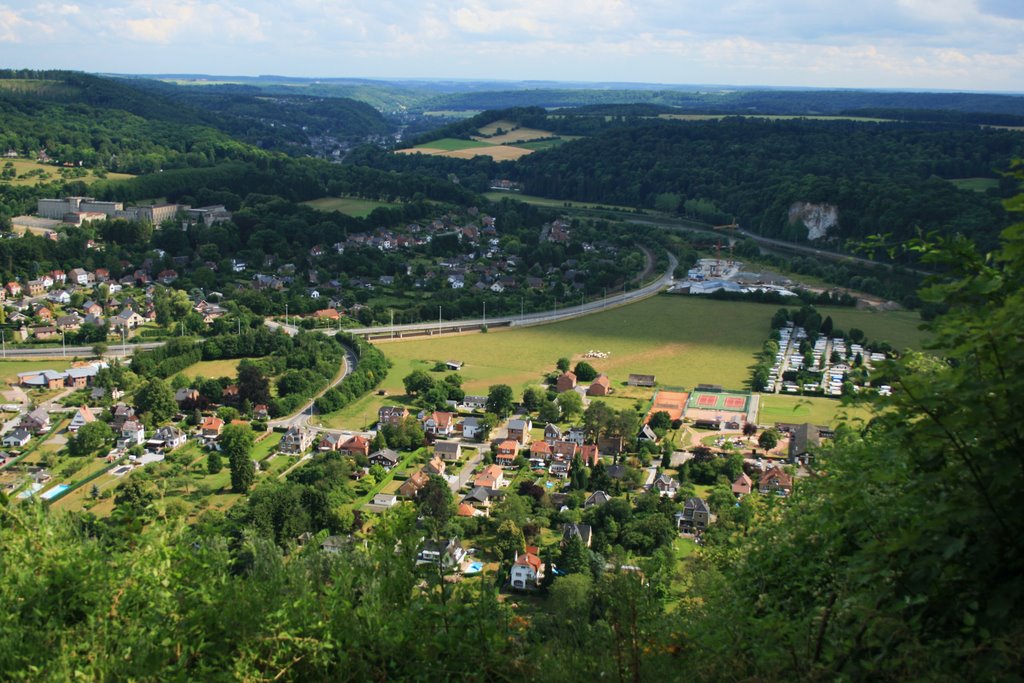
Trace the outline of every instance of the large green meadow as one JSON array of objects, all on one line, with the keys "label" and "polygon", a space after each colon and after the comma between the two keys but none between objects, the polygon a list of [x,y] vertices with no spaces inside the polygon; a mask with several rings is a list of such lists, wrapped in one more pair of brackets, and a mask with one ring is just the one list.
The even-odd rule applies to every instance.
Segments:
[{"label": "large green meadow", "polygon": [[[490,384],[509,384],[517,394],[529,385],[541,382],[545,374],[554,370],[557,358],[568,357],[575,363],[590,351],[605,353],[608,357],[587,359],[598,371],[609,375],[615,392],[635,397],[636,389],[625,387],[629,373],[654,374],[660,386],[691,388],[702,382],[738,389],[745,388],[755,357],[770,332],[770,319],[779,306],[741,302],[726,302],[694,297],[665,295],[578,319],[535,327],[411,340],[376,342],[394,364],[382,386],[387,395],[368,395],[339,413],[325,417],[325,423],[334,426],[356,427],[372,423],[380,405],[404,401],[402,379],[416,368],[429,371],[437,360],[457,360],[463,362],[464,389],[471,394],[485,394]],[[919,347],[923,339],[915,314],[904,312],[877,312],[840,308],[820,308],[821,315],[831,315],[837,328],[862,328],[870,339],[885,339],[898,348]],[[801,406],[795,412],[786,400],[771,405],[781,414],[823,419],[840,408],[838,401],[812,398],[813,411]]]}]

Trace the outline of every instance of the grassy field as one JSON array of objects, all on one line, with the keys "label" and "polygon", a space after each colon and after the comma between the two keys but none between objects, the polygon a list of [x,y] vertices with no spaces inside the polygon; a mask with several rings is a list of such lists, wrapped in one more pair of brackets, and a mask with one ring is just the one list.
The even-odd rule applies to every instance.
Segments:
[{"label": "grassy field", "polygon": [[473,140],[467,140],[451,138],[443,138],[416,147],[415,149],[433,149],[445,151],[453,151],[477,148],[490,147],[490,143],[481,142]]},{"label": "grassy field", "polygon": [[556,138],[545,140],[540,140],[518,143],[516,147],[538,151],[548,149],[559,146],[565,143],[579,138],[579,136],[561,136]]},{"label": "grassy field", "polygon": [[976,177],[974,178],[948,179],[948,180],[960,189],[980,192],[984,192],[991,188],[997,188],[999,185],[999,179]]},{"label": "grassy field", "polygon": [[886,341],[899,350],[910,348],[920,349],[927,336],[919,328],[922,322],[917,312],[907,311],[881,311],[862,309],[821,307],[817,309],[822,317],[831,316],[836,327],[848,332],[852,328],[858,328],[864,331],[869,340]]},{"label": "grassy field", "polygon": [[565,200],[548,198],[503,191],[492,191],[483,194],[491,201],[499,201],[505,198],[509,198],[538,206],[560,208],[575,208],[594,209],[603,208],[634,213],[634,208],[608,204],[598,204],[582,202],[573,202]]},{"label": "grassy field", "polygon": [[0,390],[7,389],[9,385],[17,383],[17,374],[34,370],[51,369],[57,371],[62,371],[66,369],[70,366],[70,361],[62,360],[34,360],[30,361],[0,361]]},{"label": "grassy field", "polygon": [[327,197],[308,201],[302,203],[318,210],[328,212],[337,211],[350,216],[358,218],[366,217],[374,210],[381,207],[394,208],[400,204],[352,197]]},{"label": "grassy field", "polygon": [[240,359],[223,359],[225,360],[207,361],[201,361],[186,368],[179,373],[187,377],[192,378],[201,377],[206,378],[237,377],[237,369]]},{"label": "grassy field", "polygon": [[485,129],[480,129],[481,135],[488,135],[491,137],[473,137],[476,140],[490,144],[515,144],[541,138],[549,138],[555,136],[552,132],[543,130],[527,128],[518,128],[511,130],[505,127],[506,132],[498,136],[492,131],[485,132]]},{"label": "grassy field", "polygon": [[[51,181],[60,180],[64,177],[61,173],[61,167],[48,164],[42,164],[33,160],[23,159],[2,159],[0,163],[0,169],[4,168],[10,163],[18,176],[14,179],[0,181],[0,182],[14,186],[32,186],[41,181]],[[77,179],[89,183],[100,179],[92,169],[84,169],[87,173],[79,178],[69,174],[70,179]],[[109,172],[105,174],[105,180],[125,180],[134,177],[128,174]]]},{"label": "grassy field", "polygon": [[804,397],[789,395],[779,395],[763,394],[761,399],[758,423],[769,424],[776,422],[808,422],[825,425],[835,425],[841,421],[862,419],[866,421],[871,415],[866,408],[843,406],[839,400],[821,397]]},{"label": "grassy field", "polygon": [[[460,372],[467,394],[483,394],[491,384],[509,384],[518,396],[526,386],[540,383],[559,357],[570,357],[575,364],[589,349],[610,353],[609,358],[588,360],[594,367],[610,376],[615,393],[609,400],[617,408],[630,406],[637,400],[649,401],[650,394],[624,385],[630,373],[655,374],[660,385],[690,388],[699,383],[720,384],[727,388],[743,389],[750,376],[750,367],[769,332],[771,317],[778,306],[743,302],[720,302],[690,297],[663,296],[579,319],[531,328],[424,339],[377,343],[394,365],[382,386],[388,396],[368,395],[338,413],[325,416],[323,422],[332,427],[363,427],[372,423],[380,406],[407,402],[401,380],[415,369],[429,371],[436,360],[456,359],[466,363]],[[838,327],[861,327],[870,338],[886,339],[898,347],[921,345],[922,333],[916,329],[916,315],[908,312],[877,312],[840,308],[821,308],[822,316],[831,315]],[[840,404],[828,399],[810,399],[810,407],[802,407],[794,414],[792,397],[769,398],[770,420],[784,420],[806,411],[808,418],[831,422]]]}]

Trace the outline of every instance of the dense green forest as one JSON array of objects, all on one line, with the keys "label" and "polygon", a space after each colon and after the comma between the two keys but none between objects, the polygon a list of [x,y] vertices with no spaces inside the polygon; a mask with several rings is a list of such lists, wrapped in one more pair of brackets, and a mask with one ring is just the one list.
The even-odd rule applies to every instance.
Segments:
[{"label": "dense green forest", "polygon": [[614,130],[525,157],[514,166],[506,166],[509,176],[521,180],[525,192],[548,197],[670,209],[712,222],[727,222],[734,215],[742,226],[765,235],[796,241],[807,238],[803,226],[789,225],[788,208],[797,201],[835,204],[839,210],[838,240],[860,240],[875,233],[891,234],[897,241],[912,237],[918,230],[968,234],[987,248],[994,245],[996,235],[1007,219],[995,196],[959,190],[943,178],[987,176],[1009,167],[1011,159],[1024,153],[1024,138],[1012,131],[944,128],[932,129],[908,125],[843,122],[727,119],[707,122],[655,122]]},{"label": "dense green forest", "polygon": [[[899,390],[880,402],[874,420],[843,426],[790,498],[751,496],[721,510],[701,552],[680,565],[656,554],[640,574],[593,566],[556,579],[529,609],[498,596],[486,583],[451,584],[437,571],[415,567],[414,554],[423,535],[447,534],[450,521],[428,518],[420,525],[411,509],[384,514],[371,533],[324,554],[314,542],[297,549],[284,519],[313,519],[325,529],[345,529],[353,520],[320,516],[327,502],[348,495],[344,465],[329,458],[297,479],[257,488],[228,516],[210,511],[190,528],[163,515],[158,491],[140,480],[124,488],[111,519],[51,513],[41,506],[0,501],[0,594],[6,607],[0,618],[0,671],[8,680],[258,678],[285,680],[487,680],[520,678],[556,681],[606,677],[616,680],[1016,680],[1021,666],[1024,559],[1019,542],[1022,435],[1016,425],[1024,389],[1024,350],[1018,338],[1024,316],[1024,224],[1004,231],[1001,251],[986,258],[964,239],[918,244],[927,261],[943,262],[952,274],[921,293],[949,310],[930,325],[938,352],[912,354],[882,369]],[[637,501],[636,515],[655,501]]]}]

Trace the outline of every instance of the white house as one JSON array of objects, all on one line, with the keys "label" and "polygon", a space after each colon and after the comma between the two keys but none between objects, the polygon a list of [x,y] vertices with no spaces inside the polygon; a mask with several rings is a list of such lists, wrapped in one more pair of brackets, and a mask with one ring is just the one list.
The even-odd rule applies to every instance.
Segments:
[{"label": "white house", "polygon": [[77,433],[78,430],[85,425],[96,420],[95,416],[87,406],[83,405],[76,412],[72,420],[67,429],[72,433]]},{"label": "white house", "polygon": [[530,552],[526,552],[517,556],[510,573],[510,578],[511,586],[516,589],[536,589],[543,575],[542,566],[542,562],[538,556]]}]

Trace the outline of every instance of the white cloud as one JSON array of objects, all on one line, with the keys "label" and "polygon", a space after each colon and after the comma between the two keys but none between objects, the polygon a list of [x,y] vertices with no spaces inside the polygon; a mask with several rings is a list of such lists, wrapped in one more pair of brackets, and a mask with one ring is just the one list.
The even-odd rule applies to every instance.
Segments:
[{"label": "white cloud", "polygon": [[[159,0],[67,0],[44,4],[26,0],[8,0],[0,8],[0,42],[23,41],[19,51],[40,64],[99,71],[281,73],[298,75],[464,77],[474,78],[817,85],[849,86],[998,88],[1024,90],[1024,57],[1019,36],[1024,35],[1024,2],[1017,0],[770,0],[563,0],[557,4],[546,0],[457,0],[451,3],[434,0]],[[61,46],[30,46],[23,37],[49,29],[66,38]]]}]

